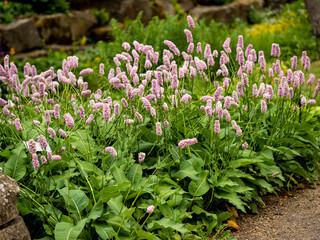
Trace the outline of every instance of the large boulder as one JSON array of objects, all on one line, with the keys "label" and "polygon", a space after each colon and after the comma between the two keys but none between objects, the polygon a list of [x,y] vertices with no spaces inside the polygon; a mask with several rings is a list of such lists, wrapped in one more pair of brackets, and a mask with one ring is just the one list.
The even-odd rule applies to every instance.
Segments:
[{"label": "large boulder", "polygon": [[182,7],[180,8],[186,12],[190,12],[197,4],[197,0],[180,0],[178,2],[180,7]]},{"label": "large boulder", "polygon": [[21,52],[23,51],[42,47],[42,42],[38,32],[32,19],[20,19],[15,22],[5,25],[0,25],[0,33],[2,36],[2,45],[7,49],[14,48],[16,52]]},{"label": "large boulder", "polygon": [[151,4],[149,0],[124,0],[121,5],[119,12],[122,17],[125,18],[127,17],[131,19],[135,19],[138,14],[138,13],[142,11],[143,13],[141,20],[142,22],[146,23],[150,20],[152,19],[152,11]]},{"label": "large boulder", "polygon": [[63,14],[59,13],[60,14],[44,15],[40,15],[36,17],[35,18],[35,24],[41,36],[44,40],[46,44],[54,43],[63,44],[68,44],[72,42],[72,37],[70,29],[70,22],[67,15]]},{"label": "large boulder", "polygon": [[[0,174],[0,226],[1,226],[9,222],[15,218],[19,215],[19,212],[17,206],[17,202],[20,190],[19,189],[18,185],[14,180],[7,176],[2,174]],[[1,239],[6,239],[4,238],[0,238]]]},{"label": "large boulder", "polygon": [[204,19],[208,20],[213,19],[217,21],[226,22],[226,23],[231,22],[236,18],[238,18],[246,21],[251,7],[255,7],[262,6],[263,2],[263,0],[239,0],[229,4],[221,6],[198,6],[192,9],[191,12],[192,16],[197,19]]},{"label": "large boulder", "polygon": [[70,24],[70,28],[71,32],[72,40],[77,40],[84,36],[86,36],[88,32],[88,30],[98,23],[97,19],[91,11],[78,11],[74,12],[72,17],[69,18]]},{"label": "large boulder", "polygon": [[8,223],[3,226],[0,227],[0,239],[3,240],[31,240],[30,234],[21,216],[19,216],[17,217]]}]

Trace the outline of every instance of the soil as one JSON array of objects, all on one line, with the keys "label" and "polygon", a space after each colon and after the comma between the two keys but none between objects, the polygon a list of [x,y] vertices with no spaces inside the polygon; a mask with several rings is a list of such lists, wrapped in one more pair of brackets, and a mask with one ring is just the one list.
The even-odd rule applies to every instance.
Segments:
[{"label": "soil", "polygon": [[231,233],[231,237],[241,240],[320,240],[320,184],[318,181],[316,186],[312,185],[302,189],[293,191],[289,193],[284,192],[277,196],[265,196],[263,199],[266,204],[266,207],[260,209],[258,214],[240,214],[237,223],[239,226],[239,231]]}]

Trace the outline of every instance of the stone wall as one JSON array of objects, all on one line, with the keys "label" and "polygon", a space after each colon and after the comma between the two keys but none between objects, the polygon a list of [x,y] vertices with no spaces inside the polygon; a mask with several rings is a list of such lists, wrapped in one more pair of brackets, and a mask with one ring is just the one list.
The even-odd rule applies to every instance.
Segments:
[{"label": "stone wall", "polygon": [[12,179],[6,175],[0,174],[0,240],[31,240],[29,232],[25,225],[25,224],[21,216],[19,216],[19,212],[17,208],[17,202],[19,194],[19,188],[17,183]]}]

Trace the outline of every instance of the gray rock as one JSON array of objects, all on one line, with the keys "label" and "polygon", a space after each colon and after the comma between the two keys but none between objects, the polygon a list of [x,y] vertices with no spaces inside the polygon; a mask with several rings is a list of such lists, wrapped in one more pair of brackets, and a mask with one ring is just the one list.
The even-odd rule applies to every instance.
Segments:
[{"label": "gray rock", "polygon": [[20,19],[15,22],[5,25],[0,25],[0,32],[2,36],[2,43],[4,47],[8,49],[13,48],[15,49],[15,52],[21,52],[23,51],[42,47],[42,42],[38,32],[32,19]]},{"label": "gray rock", "polygon": [[257,7],[262,5],[263,4],[263,0],[238,0],[240,1],[230,3],[230,4],[225,5],[221,6],[198,6],[192,9],[191,12],[192,16],[197,19],[204,19],[208,20],[213,19],[217,21],[225,22],[227,23],[232,21],[236,18],[238,18],[246,21],[250,10],[251,6]]},{"label": "gray rock", "polygon": [[97,19],[91,11],[77,11],[72,14],[74,14],[70,19],[69,17],[70,24],[70,28],[71,32],[72,40],[77,40],[81,38],[82,37],[87,35],[89,29],[93,27],[94,25],[98,23]]},{"label": "gray rock", "polygon": [[58,13],[60,14],[44,15],[40,15],[35,18],[35,24],[41,36],[45,41],[46,44],[54,43],[63,44],[67,44],[72,42],[70,27],[70,22],[68,17],[64,14]]},{"label": "gray rock", "polygon": [[161,17],[159,18],[164,18],[166,14],[173,15],[177,14],[176,13],[174,6],[172,5],[172,1],[170,0],[155,0],[152,6],[153,14],[154,15]]},{"label": "gray rock", "polygon": [[8,223],[3,226],[0,227],[0,239],[3,240],[31,240],[31,238],[28,230],[21,216],[18,216]]},{"label": "gray rock", "polygon": [[[19,189],[18,185],[14,180],[7,176],[2,174],[0,174],[0,226],[1,226],[7,223],[18,216],[19,212],[17,206],[17,202],[20,190]],[[0,239],[6,239],[1,237],[0,237]]]},{"label": "gray rock", "polygon": [[143,23],[147,23],[148,21],[152,19],[152,13],[151,4],[149,0],[124,0],[121,5],[121,7],[119,11],[119,14],[124,17],[123,18],[127,17],[131,19],[135,19],[139,12],[143,11],[143,14],[141,20]]},{"label": "gray rock", "polygon": [[113,28],[111,26],[107,25],[105,26],[99,27],[92,29],[91,34],[92,37],[96,40],[98,40],[109,41],[113,39]]},{"label": "gray rock", "polygon": [[192,8],[193,9],[197,4],[197,1],[195,0],[182,0],[178,1],[178,2],[182,10],[184,10],[186,12],[190,12]]}]

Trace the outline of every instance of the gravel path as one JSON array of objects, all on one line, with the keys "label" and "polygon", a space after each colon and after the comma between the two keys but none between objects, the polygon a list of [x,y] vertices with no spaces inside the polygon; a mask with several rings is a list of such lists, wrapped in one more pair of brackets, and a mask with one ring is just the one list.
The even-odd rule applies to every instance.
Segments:
[{"label": "gravel path", "polygon": [[263,198],[266,204],[266,208],[261,208],[258,215],[247,214],[247,215],[241,214],[237,220],[237,222],[240,228],[238,232],[234,232],[231,236],[236,238],[239,240],[314,240],[320,240],[320,183],[316,187],[293,191],[288,195],[283,194],[278,197],[276,196],[267,196]]}]

